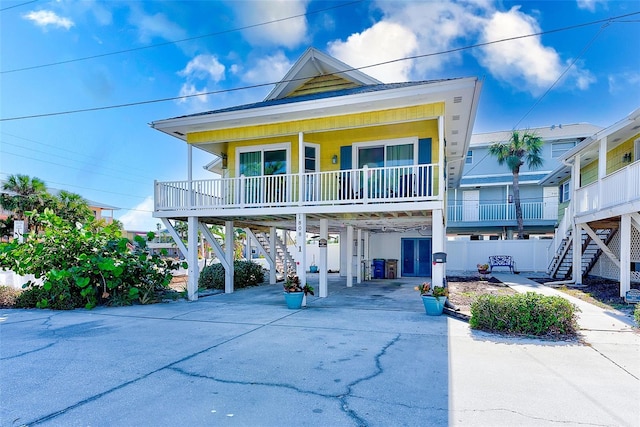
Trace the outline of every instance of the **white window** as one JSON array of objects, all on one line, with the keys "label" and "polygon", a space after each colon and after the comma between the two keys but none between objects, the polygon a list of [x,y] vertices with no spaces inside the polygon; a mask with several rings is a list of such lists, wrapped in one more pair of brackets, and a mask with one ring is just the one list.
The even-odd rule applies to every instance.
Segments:
[{"label": "white window", "polygon": [[567,202],[571,199],[571,188],[570,181],[567,181],[560,185],[559,199],[560,203]]},{"label": "white window", "polygon": [[290,169],[289,160],[289,144],[273,144],[273,145],[261,147],[239,147],[237,150],[238,166],[237,174],[247,176],[279,175],[289,173]]},{"label": "white window", "polygon": [[635,140],[635,154],[634,161],[636,161],[640,160],[640,139],[636,139],[638,140]]},{"label": "white window", "polygon": [[573,141],[569,142],[556,142],[552,143],[552,158],[557,158],[561,157],[564,153],[571,149],[576,145],[576,141]]},{"label": "white window", "polygon": [[472,164],[473,162],[473,152],[472,150],[468,150],[467,153],[465,161],[466,164]]}]

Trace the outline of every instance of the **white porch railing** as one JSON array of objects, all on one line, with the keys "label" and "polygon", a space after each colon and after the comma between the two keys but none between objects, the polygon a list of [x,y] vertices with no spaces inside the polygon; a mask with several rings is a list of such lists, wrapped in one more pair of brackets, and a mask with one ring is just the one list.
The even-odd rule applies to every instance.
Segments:
[{"label": "white porch railing", "polygon": [[160,211],[189,209],[275,207],[347,204],[362,204],[438,200],[435,176],[438,176],[438,164],[369,168],[325,172],[298,174],[288,174],[217,179],[209,180],[193,180],[189,188],[189,181],[155,182],[155,210]]},{"label": "white porch railing", "polygon": [[[448,206],[448,221],[453,222],[464,222],[516,220],[515,207],[514,203],[498,203],[496,204],[482,204],[471,206],[460,205]],[[528,202],[521,205],[524,220],[553,220],[557,219],[557,212],[545,215],[543,202]]]},{"label": "white porch railing", "polygon": [[640,200],[640,160],[616,171],[600,180],[580,188],[576,192],[576,215],[584,214],[618,206],[631,202]]}]

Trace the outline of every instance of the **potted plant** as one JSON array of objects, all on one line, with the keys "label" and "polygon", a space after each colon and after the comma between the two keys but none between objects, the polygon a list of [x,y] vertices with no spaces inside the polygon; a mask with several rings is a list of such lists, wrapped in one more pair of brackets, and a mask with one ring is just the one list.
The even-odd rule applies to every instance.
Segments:
[{"label": "potted plant", "polygon": [[425,309],[427,315],[441,315],[447,299],[448,293],[448,289],[443,286],[433,286],[428,282],[424,282],[424,283],[414,288],[419,291],[421,295]]},{"label": "potted plant", "polygon": [[302,287],[299,277],[296,275],[288,275],[283,287],[284,287],[284,295],[287,306],[290,309],[299,309],[302,307],[303,301],[307,294],[314,295],[314,288],[306,284]]},{"label": "potted plant", "polygon": [[318,267],[315,263],[315,256],[314,254],[312,262],[310,266],[310,273],[318,273]]},{"label": "potted plant", "polygon": [[489,264],[483,263],[485,264],[477,264],[477,268],[479,273],[481,274],[485,274],[489,273]]}]

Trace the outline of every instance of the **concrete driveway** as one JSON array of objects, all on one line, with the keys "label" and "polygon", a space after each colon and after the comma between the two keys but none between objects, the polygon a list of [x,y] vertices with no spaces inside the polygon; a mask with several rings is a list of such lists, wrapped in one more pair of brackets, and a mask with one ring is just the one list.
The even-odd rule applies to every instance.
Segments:
[{"label": "concrete driveway", "polygon": [[[468,323],[445,316],[427,317],[413,283],[402,279],[394,281],[373,281],[346,289],[339,280],[332,280],[328,299],[310,298],[308,307],[298,310],[286,309],[279,284],[206,297],[197,301],[64,312],[41,310],[0,310],[0,425],[91,426],[399,426],[462,425],[489,426],[560,425],[640,426],[640,337],[629,329],[596,336],[590,344],[507,338],[469,330]],[[618,360],[637,360],[637,366],[626,366]]]}]

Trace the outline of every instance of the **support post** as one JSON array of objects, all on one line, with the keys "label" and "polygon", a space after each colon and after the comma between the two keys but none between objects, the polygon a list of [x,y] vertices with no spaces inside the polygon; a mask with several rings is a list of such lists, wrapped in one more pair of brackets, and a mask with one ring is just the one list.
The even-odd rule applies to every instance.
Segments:
[{"label": "support post", "polygon": [[[319,297],[324,298],[328,296],[328,277],[327,273],[328,269],[328,246],[319,246]],[[326,242],[328,241],[328,219],[320,219],[320,240]]]},{"label": "support post", "polygon": [[[445,252],[445,231],[443,210],[439,209],[434,209],[432,212],[432,252]],[[433,286],[444,286],[445,270],[445,263],[436,263],[432,265],[432,282]]]},{"label": "support post", "polygon": [[188,281],[187,286],[188,298],[190,301],[197,300],[198,296],[198,282],[199,276],[198,253],[198,218],[194,216],[190,216],[188,219],[188,255],[187,259],[188,265]]},{"label": "support post", "polygon": [[[298,253],[296,271],[302,286],[305,286],[307,282],[306,277],[306,213],[298,213],[296,216],[296,244]],[[303,306],[306,306],[306,294],[303,298]]]},{"label": "support post", "polygon": [[358,228],[357,231],[357,238],[356,242],[357,246],[357,260],[356,269],[357,267],[356,276],[356,283],[362,283],[362,262],[363,256],[362,233],[362,229]]},{"label": "support post", "polygon": [[623,214],[621,217],[620,230],[621,234],[620,241],[620,296],[624,298],[626,292],[630,290],[630,284],[631,274],[630,270],[631,256],[631,234],[632,230],[631,219],[631,214]]},{"label": "support post", "polygon": [[354,230],[352,225],[347,226],[346,251],[346,287],[353,287],[353,271],[352,273],[353,265],[353,254],[354,234]]},{"label": "support post", "polygon": [[[276,247],[277,235],[277,231],[276,227],[270,227],[269,234],[269,252],[274,262],[274,266],[270,270],[270,284],[276,284],[277,280],[276,272],[276,262],[277,256]],[[285,270],[285,281],[286,279],[286,268]],[[282,266],[285,266],[284,261]]]},{"label": "support post", "polygon": [[363,257],[363,261],[365,264],[365,275],[363,279],[366,281],[371,279],[369,270],[370,272],[370,267],[369,242],[369,238],[370,234],[369,231],[365,231],[364,234],[364,240],[363,249],[364,253]]},{"label": "support post", "polygon": [[192,173],[192,166],[193,162],[192,160],[193,156],[192,151],[193,153],[193,148],[191,144],[187,144],[188,152],[188,169],[187,167],[188,175],[188,192],[189,190],[188,199],[188,208],[190,209],[193,207],[194,201],[193,180]]},{"label": "support post", "polygon": [[582,229],[580,224],[575,223],[575,219],[574,222],[572,226],[572,249],[573,247],[572,256],[572,280],[577,284],[582,284]]},{"label": "support post", "polygon": [[233,221],[225,221],[225,249],[226,261],[230,267],[225,270],[225,293],[232,293],[234,290],[234,251],[235,247],[233,227]]}]

